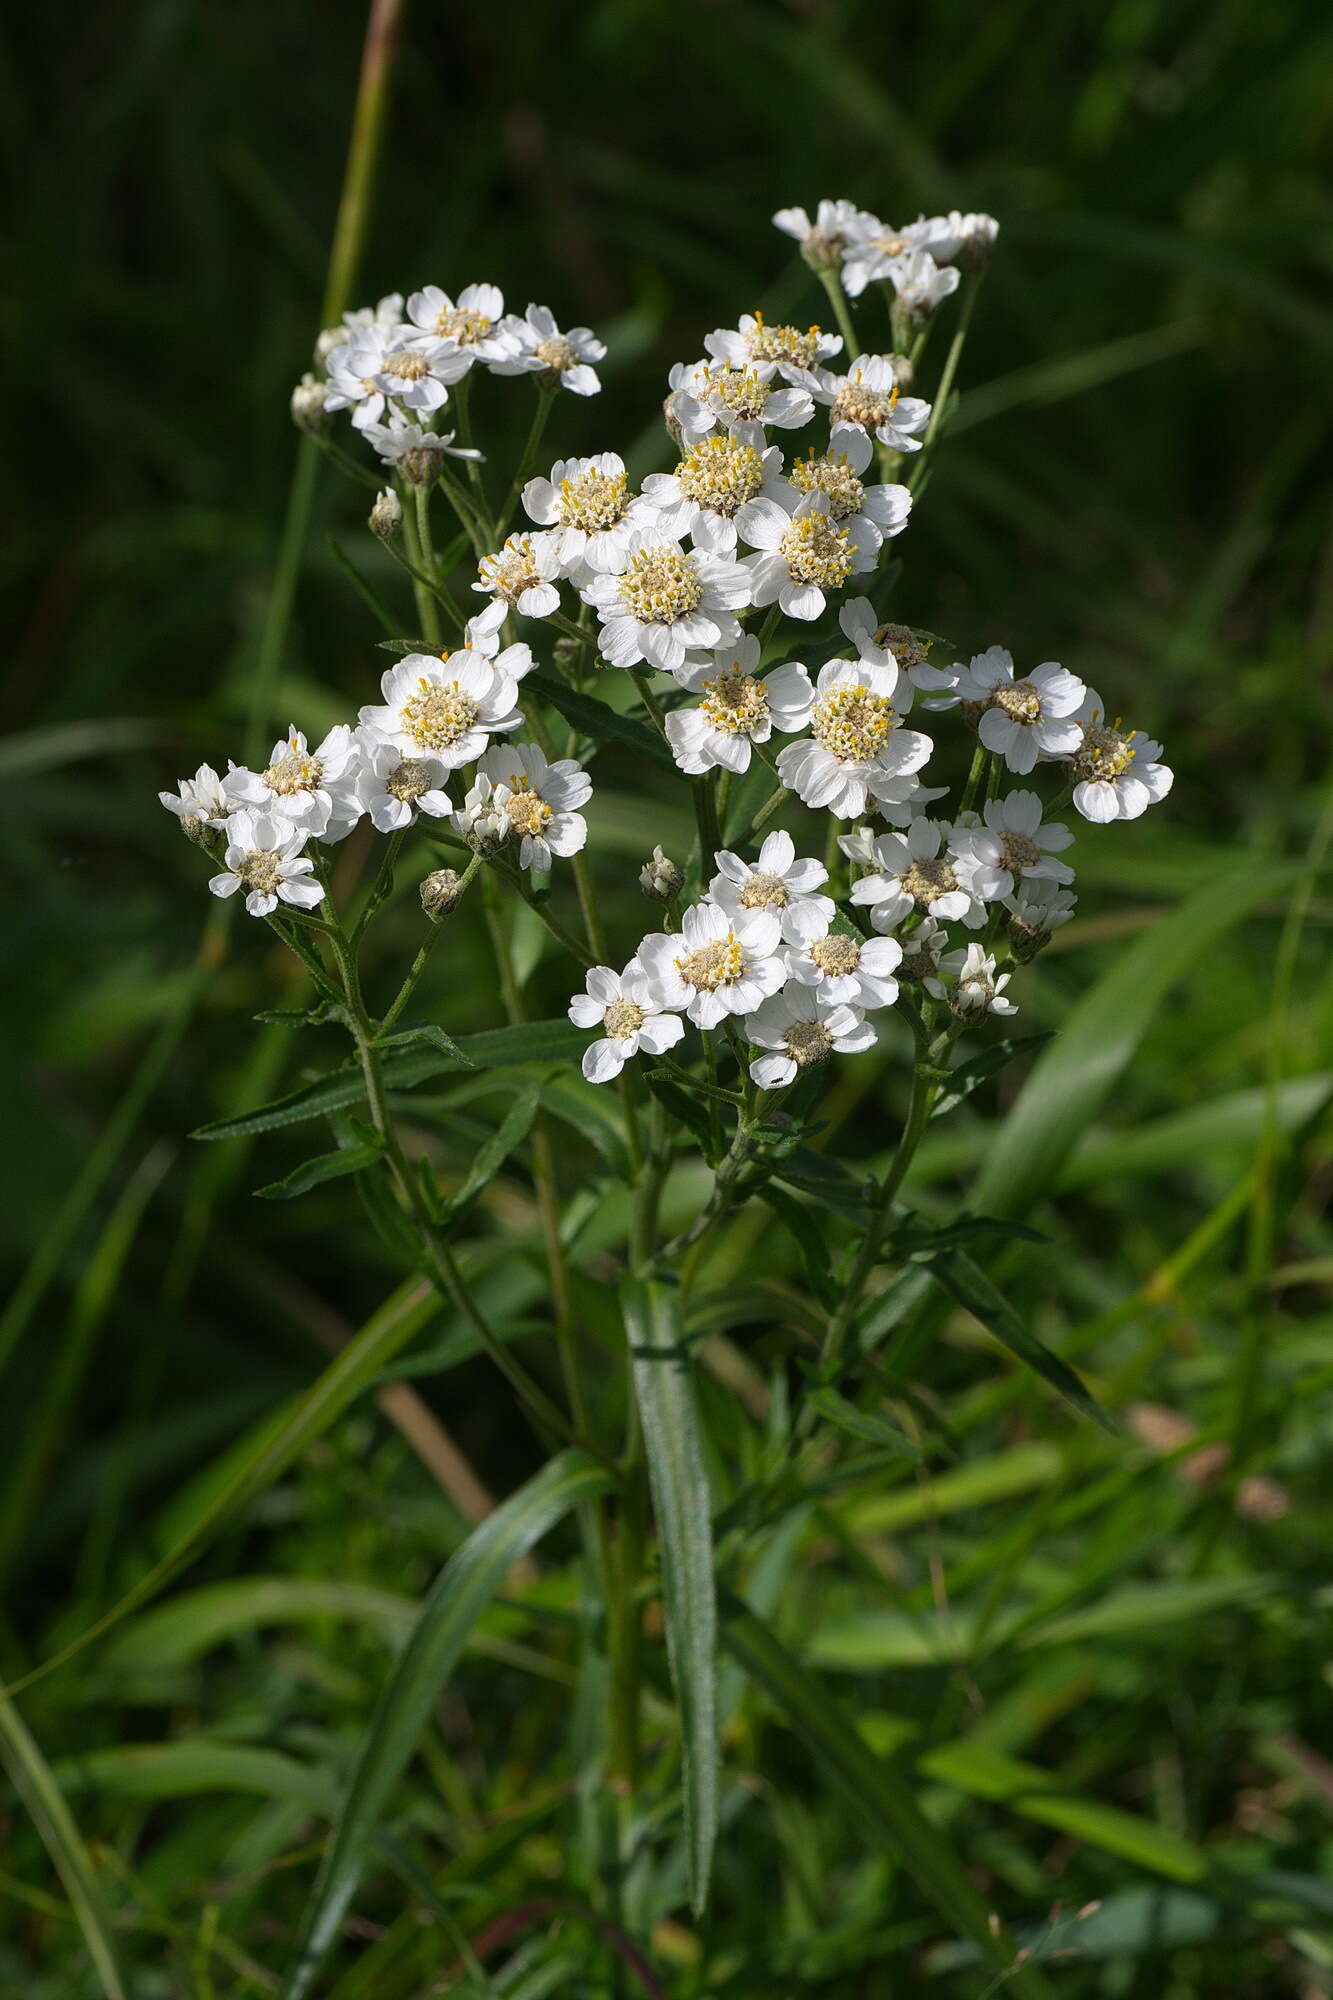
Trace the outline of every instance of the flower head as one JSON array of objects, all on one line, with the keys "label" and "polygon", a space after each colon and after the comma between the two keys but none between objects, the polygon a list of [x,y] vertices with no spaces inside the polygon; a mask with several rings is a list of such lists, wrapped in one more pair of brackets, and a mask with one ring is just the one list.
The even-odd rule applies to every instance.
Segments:
[{"label": "flower head", "polygon": [[1133,730],[1123,731],[1118,717],[1115,726],[1108,726],[1100,696],[1079,684],[1083,698],[1072,719],[1077,738],[1068,751],[1074,783],[1073,803],[1084,818],[1099,823],[1140,817],[1150,803],[1157,803],[1167,796],[1173,783],[1173,771],[1160,762],[1163,746]]},{"label": "flower head", "polygon": [[541,873],[549,872],[553,856],[567,857],[583,849],[587,836],[586,822],[578,810],[592,796],[592,782],[581,766],[570,758],[549,763],[543,751],[535,744],[518,743],[493,746],[479,759],[477,781],[489,781],[488,816],[499,828],[503,837],[520,839],[520,866]]},{"label": "flower head", "polygon": [[693,776],[715,767],[739,773],[749,769],[752,744],[767,742],[775,728],[790,734],[806,726],[813,696],[805,667],[793,662],[759,673],[760,649],[757,637],[748,632],[701,664],[686,664],[676,675],[682,686],[703,697],[698,704],[673,709],[665,718],[666,733],[678,766]]},{"label": "flower head", "polygon": [[985,748],[1003,757],[1008,768],[1022,775],[1031,771],[1040,757],[1069,757],[1077,748],[1083,733],[1076,717],[1087,693],[1083,683],[1056,662],[1042,663],[1021,680],[1015,678],[1012,657],[1005,648],[994,646],[971,660],[967,668],[955,668],[952,692],[942,699],[982,705],[977,734]]},{"label": "flower head", "polygon": [[827,1001],[816,989],[795,982],[764,1001],[745,1021],[745,1034],[767,1052],[750,1063],[751,1078],[764,1089],[787,1088],[806,1068],[826,1062],[832,1053],[858,1053],[873,1046],[877,1037],[858,1006]]},{"label": "flower head", "polygon": [[674,472],[651,474],[644,481],[644,498],[654,511],[658,530],[676,540],[690,534],[697,548],[728,557],[736,550],[739,525],[753,501],[778,498],[786,492],[779,449],[765,444],[761,426],[750,424],[708,434],[684,448]]},{"label": "flower head", "polygon": [[367,423],[363,428],[363,433],[383,464],[399,469],[411,485],[430,485],[438,477],[444,457],[481,461],[483,456],[478,449],[454,445],[455,431],[438,434],[404,418],[391,410],[388,424]]},{"label": "flower head", "polygon": [[729,1015],[750,1014],[766,996],[777,991],[786,977],[779,916],[768,909],[743,909],[732,915],[715,903],[698,903],[684,911],[680,933],[651,933],[641,944],[635,956],[658,990],[664,1009],[685,1012],[696,1025],[706,1029],[715,1027]]},{"label": "flower head", "polygon": [[201,764],[193,778],[180,779],[176,793],[164,791],[158,793],[160,803],[179,820],[186,831],[221,825],[235,808],[225,791],[223,781],[211,765]]},{"label": "flower head", "polygon": [[406,755],[395,745],[368,735],[362,750],[355,780],[356,798],[378,832],[389,834],[412,825],[420,812],[437,819],[447,816],[452,808],[443,787],[448,768],[439,756],[419,751]]},{"label": "flower head", "polygon": [[619,573],[590,578],[581,594],[598,612],[601,622],[599,645],[603,656],[614,666],[632,667],[644,659],[665,672],[678,672],[688,651],[724,647],[740,636],[734,609],[749,602],[750,577],[742,565],[696,551],[685,552],[678,541],[660,534],[655,527],[634,530],[628,555]]},{"label": "flower head", "polygon": [[820,370],[814,392],[817,400],[829,406],[834,427],[860,428],[888,447],[904,453],[922,448],[920,434],[929,422],[932,407],[922,399],[900,394],[899,363],[893,355],[876,354],[857,357],[844,377]]},{"label": "flower head", "polygon": [[944,955],[940,962],[942,970],[954,976],[949,998],[951,1010],[961,1019],[967,1021],[979,1020],[990,1014],[1006,1016],[1017,1012],[1016,1004],[1003,995],[1011,974],[997,972],[996,958],[975,941],[966,947]]},{"label": "flower head", "polygon": [[373,734],[394,745],[407,756],[434,755],[449,770],[470,762],[483,752],[491,734],[504,734],[519,726],[522,717],[517,705],[517,683],[501,664],[505,656],[493,662],[476,650],[461,650],[444,657],[410,653],[382,676],[383,705],[366,706],[360,712],[360,723]]},{"label": "flower head", "polygon": [[772,364],[789,384],[809,388],[811,370],[842,352],[842,337],[824,332],[817,324],[803,329],[793,325],[767,323],[761,313],[742,315],[736,329],[719,328],[705,338],[704,346],[710,358],[741,368],[757,363]]},{"label": "flower head", "polygon": [[893,314],[896,339],[916,333],[929,322],[941,303],[957,289],[960,279],[959,271],[951,265],[937,263],[927,247],[915,247],[889,262],[886,274],[895,291]]},{"label": "flower head", "polygon": [[1034,792],[1016,791],[986,803],[981,819],[969,814],[955,825],[953,837],[956,850],[971,863],[967,882],[973,893],[986,902],[1010,897],[1020,880],[1043,879],[1059,885],[1073,881],[1074,870],[1055,857],[1073,842],[1073,833],[1061,823],[1042,824],[1042,800]]},{"label": "flower head", "polygon": [[739,525],[744,538],[760,552],[746,561],[752,577],[752,600],[759,607],[777,601],[785,614],[808,622],[821,616],[825,606],[825,592],[840,592],[852,575],[875,568],[880,550],[880,531],[863,515],[839,520],[826,493],[817,489],[806,492],[791,512],[773,500],[756,500],[743,509]]},{"label": "flower head", "polygon": [[784,383],[774,362],[762,361],[735,366],[729,362],[705,359],[691,365],[677,364],[670,370],[668,408],[687,445],[695,443],[713,431],[756,426],[797,427],[809,421],[814,411],[810,388]]},{"label": "flower head", "polygon": [[232,765],[223,783],[231,811],[246,806],[274,813],[301,825],[306,832],[332,842],[345,837],[362,814],[353,791],[360,751],[352,730],[340,723],[312,751],[303,732],[293,728],[274,744],[268,765],[260,772]]},{"label": "flower head", "polygon": [[600,392],[601,382],[592,364],[605,358],[606,346],[588,327],[578,326],[562,334],[549,307],[530,304],[523,319],[510,315],[505,322],[505,331],[514,344],[514,352],[493,365],[493,372],[503,375],[534,372],[542,384],[551,389],[562,388],[584,397]]},{"label": "flower head", "polygon": [[859,818],[872,797],[886,817],[908,817],[911,805],[925,796],[912,777],[925,764],[934,745],[929,736],[901,727],[901,714],[894,699],[899,677],[896,668],[836,659],[821,668],[809,710],[810,737],[784,747],[777,760],[778,776],[809,806],[831,810],[839,818]]},{"label": "flower head", "polygon": [[569,1017],[581,1028],[602,1028],[604,1037],[590,1044],[582,1058],[582,1072],[589,1081],[600,1083],[615,1080],[627,1060],[642,1051],[654,1056],[678,1044],[685,1030],[678,1013],[666,1010],[657,987],[635,957],[619,975],[606,965],[592,968],[586,976],[586,992],[571,999]]},{"label": "flower head", "polygon": [[511,612],[537,618],[547,616],[559,608],[559,591],[554,580],[562,568],[558,549],[552,536],[518,534],[509,536],[500,551],[481,557],[474,591],[490,595],[492,601],[472,621],[482,635],[497,632]]},{"label": "flower head", "polygon": [[967,861],[955,841],[949,824],[922,817],[913,820],[904,832],[887,832],[874,840],[874,872],[856,881],[851,888],[851,902],[870,907],[873,925],[880,932],[889,932],[917,911],[939,919],[960,920],[970,928],[979,928],[984,920],[984,906],[969,882]]},{"label": "flower head", "polygon": [[845,244],[841,283],[849,296],[858,297],[871,282],[890,280],[895,264],[928,241],[931,225],[923,215],[916,222],[899,227],[886,223],[869,211],[860,210],[854,213],[845,230]]},{"label": "flower head", "polygon": [[314,908],[323,900],[324,890],[313,878],[313,863],[302,851],[309,836],[304,828],[284,816],[243,809],[232,814],[226,822],[225,868],[210,879],[209,889],[223,899],[244,890],[246,912],[259,918],[271,914],[281,901],[300,908]]},{"label": "flower head", "polygon": [[555,552],[561,575],[581,576],[583,572],[614,573],[622,568],[628,556],[632,532],[655,512],[650,502],[630,489],[623,459],[613,452],[555,462],[548,477],[535,477],[523,487],[523,505],[531,520],[549,533],[546,538]]},{"label": "flower head", "polygon": [[810,988],[829,1004],[849,1004],[867,1011],[892,1005],[898,997],[898,983],[895,975],[903,957],[903,947],[896,938],[882,936],[866,940],[850,927],[836,931],[830,928],[789,948],[787,958],[790,976],[796,983]]},{"label": "flower head", "polygon": [[858,212],[853,202],[843,199],[820,199],[813,221],[804,206],[779,209],[772,217],[774,226],[797,241],[804,259],[811,268],[822,273],[836,272],[843,261],[848,234],[854,224]]},{"label": "flower head", "polygon": [[731,851],[717,851],[715,858],[719,873],[712,878],[707,898],[733,916],[748,910],[770,910],[778,916],[784,943],[798,945],[825,932],[836,910],[832,898],[816,893],[827,880],[827,869],[815,858],[796,858],[793,837],[781,829],[766,836],[755,862],[750,864]]},{"label": "flower head", "polygon": [[513,357],[518,345],[504,317],[504,296],[496,285],[470,284],[455,299],[436,286],[428,286],[410,295],[407,302],[408,333],[422,344],[444,345],[450,353],[445,380],[458,381],[478,360],[493,365]]}]

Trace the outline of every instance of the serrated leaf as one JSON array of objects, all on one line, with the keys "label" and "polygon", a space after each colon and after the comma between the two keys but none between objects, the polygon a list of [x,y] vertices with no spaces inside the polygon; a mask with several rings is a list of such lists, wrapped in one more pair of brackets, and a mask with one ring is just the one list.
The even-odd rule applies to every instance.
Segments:
[{"label": "serrated leaf", "polygon": [[805,1399],[814,1409],[836,1428],[848,1435],[892,1451],[917,1463],[922,1463],[922,1452],[903,1432],[881,1415],[860,1410],[830,1386],[810,1388]]},{"label": "serrated leaf", "polygon": [[621,1298],[659,1538],[663,1604],[669,1664],[681,1720],[683,1783],[691,1901],[697,1915],[705,1908],[718,1820],[717,1637],[710,1501],[689,1361],[679,1321],[679,1294],[674,1286],[628,1278],[621,1285]]},{"label": "serrated leaf", "polygon": [[294,1169],[286,1177],[255,1190],[255,1197],[270,1200],[290,1200],[325,1182],[360,1171],[374,1164],[382,1157],[383,1149],[379,1143],[368,1142],[355,1145],[310,1159]]},{"label": "serrated leaf", "polygon": [[674,773],[676,768],[671,752],[658,731],[634,717],[622,714],[600,699],[571,688],[551,676],[541,673],[530,673],[524,678],[524,694],[533,693],[549,703],[577,730],[596,741],[626,743],[650,762]]},{"label": "serrated leaf", "polygon": [[414,1631],[385,1685],[357,1753],[332,1840],[303,1917],[293,1967],[283,1988],[283,2000],[304,2000],[340,1932],[346,1912],[361,1879],[382,1814],[437,1705],[471,1631],[519,1559],[568,1512],[605,1492],[610,1482],[604,1469],[572,1450],[558,1455],[475,1529],[444,1568],[424,1603]]},{"label": "serrated leaf", "polygon": [[960,1249],[939,1255],[923,1265],[932,1278],[978,1319],[995,1338],[1042,1378],[1081,1415],[1091,1419],[1114,1436],[1117,1428],[1071,1367],[1045,1346],[1031,1331],[1015,1309],[984,1272]]}]

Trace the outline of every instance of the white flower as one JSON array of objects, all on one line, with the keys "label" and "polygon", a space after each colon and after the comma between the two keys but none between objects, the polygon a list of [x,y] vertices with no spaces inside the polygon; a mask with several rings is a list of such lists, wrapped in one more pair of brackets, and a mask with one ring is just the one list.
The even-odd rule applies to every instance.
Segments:
[{"label": "white flower", "polygon": [[863,515],[846,522],[835,519],[827,493],[817,490],[806,493],[792,513],[772,499],[751,501],[742,511],[738,526],[743,537],[760,552],[746,562],[752,578],[752,600],[757,607],[777,601],[786,615],[810,622],[823,614],[826,592],[840,592],[851,575],[875,568],[880,548],[880,532]]},{"label": "white flower", "polygon": [[952,264],[937,263],[927,247],[918,247],[889,262],[887,275],[894,288],[897,308],[915,328],[931,318],[942,302],[956,290],[960,282],[960,273]]},{"label": "white flower", "polygon": [[243,889],[248,913],[259,918],[274,912],[280,900],[302,908],[315,908],[323,899],[324,889],[312,878],[313,864],[302,852],[308,836],[304,828],[283,816],[243,809],[226,819],[225,869],[211,878],[208,887],[218,897],[227,897]]},{"label": "white flower", "polygon": [[718,651],[706,663],[684,666],[677,677],[684,688],[704,695],[699,705],[678,708],[665,715],[666,733],[678,767],[694,776],[717,766],[740,774],[750,767],[752,743],[767,743],[774,728],[789,734],[806,727],[813,695],[805,668],[794,661],[759,674],[760,648],[757,635],[743,633],[732,646]]},{"label": "white flower", "polygon": [[911,250],[928,242],[931,225],[923,216],[913,223],[898,229],[868,211],[856,211],[846,224],[843,231],[845,241],[842,274],[843,287],[851,297],[859,296],[872,281],[890,279],[893,265]]},{"label": "white flower", "polygon": [[582,396],[597,394],[601,387],[600,379],[591,364],[605,358],[606,346],[588,327],[578,326],[562,334],[549,307],[529,304],[525,318],[510,315],[505,322],[505,331],[514,344],[514,353],[492,364],[494,374],[511,375],[526,372],[537,372],[553,387],[560,387]]},{"label": "white flower", "polygon": [[362,707],[359,720],[368,731],[394,745],[408,758],[434,754],[448,770],[460,767],[482,754],[490,735],[508,733],[521,723],[515,678],[500,665],[469,649],[442,658],[427,654],[409,654],[382,676],[383,705]]},{"label": "white flower", "polygon": [[851,902],[870,907],[875,930],[887,933],[918,910],[940,919],[961,920],[970,928],[978,928],[984,920],[984,907],[968,885],[965,859],[952,841],[950,825],[923,817],[913,820],[904,832],[887,832],[874,841],[875,872],[856,881],[851,887]]},{"label": "white flower", "polygon": [[663,1010],[657,988],[634,958],[619,975],[607,966],[594,967],[587,973],[585,994],[573,997],[568,1010],[570,1018],[581,1028],[603,1027],[605,1038],[591,1044],[583,1053],[582,1072],[589,1081],[601,1083],[616,1079],[627,1060],[642,1050],[653,1056],[662,1053],[680,1041],[685,1027],[678,1014]]},{"label": "white flower", "polygon": [[712,878],[707,898],[733,917],[750,910],[768,910],[778,914],[783,942],[798,946],[826,932],[836,908],[832,898],[816,893],[827,880],[827,869],[815,858],[796,858],[793,838],[785,831],[775,831],[766,837],[753,865],[727,849],[715,853],[719,873]]},{"label": "white flower", "polygon": [[1004,897],[1004,905],[1010,916],[1010,930],[1028,941],[1044,940],[1053,931],[1069,921],[1075,911],[1077,900],[1071,891],[1048,877],[1022,881],[1013,893]]},{"label": "white flower", "polygon": [[621,571],[628,557],[631,533],[655,511],[644,497],[629,490],[623,458],[610,452],[588,457],[555,461],[549,476],[531,479],[522,490],[523,506],[533,522],[548,531],[563,576],[583,569],[600,574]]},{"label": "white flower", "polygon": [[361,329],[375,328],[388,340],[401,332],[403,327],[403,295],[397,291],[380,298],[376,305],[344,312],[339,326],[323,330],[316,341],[315,356],[317,366],[326,367],[329,356],[335,349],[348,343],[349,336]]},{"label": "white flower", "polygon": [[223,781],[211,766],[202,763],[193,777],[179,780],[177,793],[163,791],[158,794],[160,803],[183,824],[197,822],[203,825],[220,825],[235,808],[225,793]]},{"label": "white flower", "polygon": [[1151,803],[1161,802],[1171,790],[1174,773],[1160,761],[1162,745],[1133,731],[1108,726],[1100,696],[1079,684],[1083,699],[1072,719],[1077,729],[1076,743],[1063,749],[1070,757],[1074,780],[1073,803],[1084,818],[1097,823],[1138,818]]},{"label": "white flower", "polygon": [[938,264],[958,264],[972,268],[985,264],[988,260],[1000,226],[994,217],[981,212],[961,213],[955,210],[945,215],[928,218],[926,247]]},{"label": "white flower", "polygon": [[451,821],[455,830],[474,850],[486,854],[501,846],[507,839],[511,830],[511,823],[501,804],[491,779],[479,771],[464,797],[462,807],[454,811]]},{"label": "white flower", "polygon": [[857,357],[846,375],[839,377],[826,370],[819,372],[815,393],[817,400],[830,406],[832,426],[859,427],[899,453],[921,449],[919,433],[926,428],[932,407],[920,398],[901,396],[893,355],[876,354]]},{"label": "white flower", "polygon": [[447,344],[452,356],[446,380],[457,381],[478,361],[494,363],[513,356],[517,351],[517,342],[504,319],[503,293],[492,284],[475,284],[465,287],[455,300],[437,286],[428,286],[412,294],[406,302],[410,331],[418,341]]},{"label": "white flower", "polygon": [[[925,665],[930,642],[918,639],[912,628],[900,624],[879,622],[869,598],[846,599],[839,612],[839,627],[855,647],[859,659],[879,666],[894,665],[907,677],[908,685],[899,684],[898,705],[904,711],[911,706],[911,686],[933,685],[936,671]],[[904,489],[888,487],[870,491],[896,492]],[[952,688],[955,676],[946,676],[948,686]]]},{"label": "white flower", "polygon": [[735,608],[749,603],[750,577],[743,565],[695,551],[685,553],[678,541],[661,535],[655,528],[634,531],[627,560],[619,574],[591,577],[581,594],[597,611],[601,620],[599,651],[613,666],[630,667],[645,659],[663,671],[675,673],[683,664],[687,650],[716,649],[732,643],[740,634]]},{"label": "white flower", "polygon": [[1023,680],[1015,680],[1012,657],[1005,648],[994,646],[971,660],[967,668],[956,668],[952,699],[985,705],[977,729],[984,748],[1003,757],[1008,768],[1021,775],[1031,772],[1040,757],[1068,757],[1077,750],[1083,732],[1075,715],[1087,694],[1083,683],[1056,662],[1042,663]]},{"label": "white flower", "polygon": [[[438,434],[401,417],[391,409],[388,425],[368,423],[363,426],[363,434],[386,466],[402,466],[409,476],[419,469],[424,472],[430,471],[434,460],[445,456],[481,461],[484,456],[478,449],[454,445],[455,431]],[[429,483],[425,479],[413,483]]]},{"label": "white flower", "polygon": [[865,430],[850,426],[835,426],[828,449],[817,457],[812,446],[806,457],[794,457],[786,472],[786,481],[796,496],[820,492],[827,498],[830,515],[854,540],[870,539],[861,525],[866,522],[874,532],[875,543],[896,536],[907,524],[913,503],[909,488],[897,483],[865,483],[862,478],[874,455],[874,448]]},{"label": "white flower", "polygon": [[909,805],[935,793],[923,793],[911,776],[925,764],[934,745],[928,736],[902,727],[893,699],[899,677],[896,668],[835,659],[821,668],[809,708],[812,737],[784,747],[777,759],[778,776],[809,806],[828,809],[838,818],[858,818],[866,809],[867,798],[873,798],[886,817],[908,817]]},{"label": "white flower", "polygon": [[877,1036],[859,1008],[843,1003],[830,1003],[808,986],[793,983],[763,1002],[745,1021],[744,1030],[750,1040],[771,1052],[750,1063],[750,1077],[763,1089],[782,1089],[795,1081],[802,1069],[825,1062],[833,1052],[858,1053],[873,1046]]},{"label": "white flower", "polygon": [[997,974],[995,957],[974,941],[965,948],[945,954],[940,962],[941,969],[954,976],[955,983],[950,994],[950,1006],[958,1017],[965,1020],[979,1020],[989,1013],[1004,1016],[1016,1013],[1016,1004],[1002,995],[1010,979],[1009,973]]},{"label": "white flower", "polygon": [[329,358],[325,408],[331,411],[351,406],[353,426],[362,430],[378,424],[392,406],[428,416],[447,401],[447,384],[458,379],[461,372],[455,352],[443,342],[413,343],[404,336],[387,336],[374,326],[355,331],[346,346],[334,349]]},{"label": "white flower", "polygon": [[858,212],[854,203],[847,199],[826,199],[819,200],[814,221],[804,207],[789,207],[778,210],[772,217],[774,226],[797,241],[806,260],[815,269],[836,271],[844,253],[846,235],[855,223]]},{"label": "white flower", "polygon": [[787,960],[791,978],[801,985],[812,988],[827,1004],[850,1004],[868,1011],[892,1005],[898,997],[898,982],[894,976],[903,958],[903,947],[895,937],[862,938],[856,932],[825,930],[815,937],[788,949]]},{"label": "white flower", "polygon": [[[484,629],[479,629],[486,615],[484,611],[465,625],[462,650],[469,650],[484,655],[499,671],[519,682],[534,670],[535,663],[530,646],[522,640],[502,646],[500,630],[493,624]],[[442,653],[441,658],[451,657]]]},{"label": "white flower", "polygon": [[478,564],[479,580],[471,587],[476,591],[491,594],[492,602],[471,621],[482,634],[498,631],[512,610],[531,617],[544,617],[559,608],[559,592],[553,580],[560,574],[560,555],[553,537],[544,534],[530,535],[519,534],[508,537],[500,551],[483,556]]},{"label": "white flower", "polygon": [[741,426],[800,427],[813,416],[813,400],[808,387],[792,387],[783,383],[773,362],[759,362],[736,368],[727,362],[702,360],[691,365],[677,363],[670,369],[667,408],[687,445],[695,443],[716,429],[733,430]]},{"label": "white flower", "polygon": [[779,918],[768,910],[743,911],[732,917],[717,904],[699,903],[684,911],[680,934],[654,933],[644,938],[635,956],[658,991],[660,1005],[668,1011],[684,1011],[699,1028],[712,1029],[728,1016],[752,1013],[759,1003],[781,986],[786,976]]},{"label": "white flower", "polygon": [[710,357],[740,368],[755,363],[772,363],[790,385],[810,388],[807,378],[815,367],[842,352],[842,337],[824,332],[817,324],[804,329],[789,324],[768,325],[761,313],[743,314],[736,329],[720,328],[705,337],[704,346]]},{"label": "white flower", "polygon": [[1074,841],[1069,827],[1059,823],[1042,825],[1042,801],[1034,792],[1016,791],[986,803],[981,821],[970,815],[971,825],[962,820],[954,826],[953,842],[958,854],[971,860],[967,886],[985,902],[1008,898],[1023,878],[1048,880],[1058,885],[1074,880],[1074,870],[1054,857]]},{"label": "white flower", "polygon": [[438,756],[418,751],[405,756],[396,745],[370,737],[364,743],[355,780],[356,798],[378,832],[389,834],[412,825],[420,811],[434,818],[446,817],[452,808],[443,787],[447,767]]},{"label": "white flower", "polygon": [[931,916],[925,916],[912,928],[900,937],[902,956],[897,970],[899,983],[919,985],[934,998],[942,999],[946,990],[938,975],[948,939],[946,929]]},{"label": "white flower", "polygon": [[776,446],[765,447],[762,429],[755,423],[708,435],[685,448],[674,472],[650,474],[644,481],[644,499],[655,512],[657,531],[676,540],[691,534],[696,546],[712,554],[731,556],[737,545],[738,521],[748,504],[761,498],[780,499],[788,490],[783,478],[781,453]]},{"label": "white flower", "polygon": [[286,737],[274,743],[269,764],[261,773],[240,766],[231,766],[223,783],[231,811],[246,806],[281,815],[302,826],[310,834],[336,842],[350,832],[362,813],[353,790],[360,749],[350,727],[340,723],[311,751],[304,733],[291,727]]},{"label": "white flower", "polygon": [[536,872],[548,872],[553,856],[567,857],[583,849],[587,836],[586,821],[576,809],[587,803],[593,791],[591,779],[576,761],[564,758],[549,764],[541,748],[533,744],[493,745],[479,760],[477,778],[489,780],[492,789],[487,815],[502,824],[506,833],[521,837],[520,866]]}]

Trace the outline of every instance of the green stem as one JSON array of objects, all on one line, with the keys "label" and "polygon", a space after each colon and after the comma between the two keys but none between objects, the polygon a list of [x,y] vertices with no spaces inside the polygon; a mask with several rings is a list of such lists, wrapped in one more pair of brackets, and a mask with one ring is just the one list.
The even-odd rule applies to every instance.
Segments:
[{"label": "green stem", "polygon": [[830,271],[820,273],[821,282],[832,306],[839,329],[843,336],[848,359],[858,358],[862,351],[858,341],[844,290],[837,274]]},{"label": "green stem", "polygon": [[916,454],[906,482],[913,493],[920,483],[934,443],[944,421],[946,408],[963,350],[983,275],[979,273],[970,277],[955,330],[936,392],[927,431],[920,452]]},{"label": "green stem", "polygon": [[988,754],[983,745],[978,742],[973,754],[959,809],[960,815],[972,808],[986,768]]},{"label": "green stem", "polygon": [[420,567],[429,580],[429,588],[419,600],[418,607],[424,621],[423,629],[426,637],[434,648],[439,649],[441,635],[436,598],[439,586],[429,514],[430,504],[430,487],[423,484],[416,484],[411,489],[415,505],[415,518]]},{"label": "green stem", "polygon": [[[447,916],[432,921],[427,935],[419,949],[391,1005],[380,1021],[380,1036],[399,1019],[413,992],[441,936]],[[457,904],[481,866],[480,857],[474,854],[460,878],[456,899],[447,915],[452,915],[457,908]]]},{"label": "green stem", "polygon": [[537,386],[537,402],[516,475],[497,520],[496,535],[497,542],[502,542],[506,535],[522,490],[534,472],[541,441],[557,391]]},{"label": "green stem", "polygon": [[402,15],[402,0],[372,0],[364,45],[347,160],[329,262],[322,311],[322,326],[332,326],[346,308],[359,265],[367,228]]}]

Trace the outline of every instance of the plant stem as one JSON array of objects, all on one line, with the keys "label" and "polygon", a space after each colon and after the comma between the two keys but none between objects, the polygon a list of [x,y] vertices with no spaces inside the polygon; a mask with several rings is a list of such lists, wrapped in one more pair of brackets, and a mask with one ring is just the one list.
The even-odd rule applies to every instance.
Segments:
[{"label": "plant stem", "polygon": [[862,351],[858,341],[844,290],[838,275],[830,271],[820,273],[821,282],[828,297],[844,340],[846,352],[850,359],[858,358]]},{"label": "plant stem", "polygon": [[481,866],[480,857],[474,853],[460,879],[455,901],[447,915],[431,921],[428,933],[386,1014],[380,1020],[380,1036],[397,1021],[411,996],[422,973],[438,942],[447,920],[456,910],[459,901]]},{"label": "plant stem", "polygon": [[958,320],[934,398],[931,415],[921,451],[916,454],[906,482],[913,493],[920,483],[935,440],[944,421],[946,407],[962,353],[984,273],[977,273],[970,277]]},{"label": "plant stem", "polygon": [[524,487],[534,471],[541,441],[557,392],[537,385],[537,401],[515,478],[497,520],[495,538],[498,544],[505,538],[516,506]]}]

